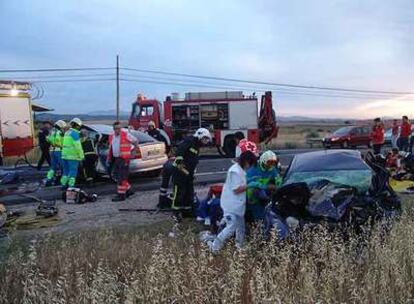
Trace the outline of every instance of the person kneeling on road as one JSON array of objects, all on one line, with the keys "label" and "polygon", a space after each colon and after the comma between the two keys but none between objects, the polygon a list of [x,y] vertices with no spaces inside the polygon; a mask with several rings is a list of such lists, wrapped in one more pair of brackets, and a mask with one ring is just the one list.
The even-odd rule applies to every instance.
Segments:
[{"label": "person kneeling on road", "polygon": [[[214,240],[208,242],[207,244],[211,252],[216,253],[222,248],[227,240],[234,235],[236,239],[236,246],[241,249],[244,245],[245,239],[245,219],[244,219],[246,208],[246,191],[247,187],[246,172],[244,172],[256,163],[256,156],[249,148],[245,147],[233,165],[228,171],[221,198],[220,204],[223,211],[223,220],[227,226],[220,232]],[[255,150],[256,148],[253,142],[249,147],[254,147]]]},{"label": "person kneeling on road", "polygon": [[257,165],[250,168],[247,172],[247,181],[248,185],[247,196],[248,197],[247,212],[249,220],[256,221],[264,219],[265,209],[266,205],[270,202],[272,195],[276,189],[281,183],[281,180],[277,166],[278,162],[278,158],[274,152],[268,150],[261,155]]},{"label": "person kneeling on road", "polygon": [[82,125],[82,121],[78,118],[71,119],[70,126],[71,127],[65,134],[63,140],[62,156],[63,168],[63,172],[61,180],[61,184],[64,191],[66,191],[67,187],[74,187],[76,183],[76,179],[78,171],[79,163],[84,159],[84,155],[82,147],[80,140],[80,129]]},{"label": "person kneeling on road", "polygon": [[199,128],[192,137],[185,139],[178,147],[175,160],[173,166],[174,166],[174,170],[172,178],[173,182],[173,194],[172,209],[175,209],[174,218],[176,222],[180,222],[184,212],[188,212],[192,213],[194,198],[194,187],[193,183],[194,175],[199,159],[199,151],[201,146],[206,145],[211,141],[211,134],[206,128]]},{"label": "person kneeling on road", "polygon": [[113,172],[118,179],[117,195],[111,200],[115,202],[124,201],[127,197],[132,195],[133,191],[131,190],[131,186],[128,181],[129,171],[129,167],[131,156],[131,152],[138,144],[138,139],[125,129],[122,129],[120,122],[116,121],[113,125],[114,132],[109,137],[109,151],[107,160],[107,164],[108,168],[113,168]]}]

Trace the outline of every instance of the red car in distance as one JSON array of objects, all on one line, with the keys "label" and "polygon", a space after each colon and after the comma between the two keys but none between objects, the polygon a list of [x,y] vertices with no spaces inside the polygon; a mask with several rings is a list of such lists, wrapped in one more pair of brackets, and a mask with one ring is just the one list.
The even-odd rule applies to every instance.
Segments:
[{"label": "red car in distance", "polygon": [[343,148],[355,148],[359,146],[364,146],[371,147],[372,143],[371,128],[364,126],[346,126],[348,127],[343,127],[335,131],[332,135],[328,136],[323,139],[323,146],[326,148],[330,148],[335,146]]}]

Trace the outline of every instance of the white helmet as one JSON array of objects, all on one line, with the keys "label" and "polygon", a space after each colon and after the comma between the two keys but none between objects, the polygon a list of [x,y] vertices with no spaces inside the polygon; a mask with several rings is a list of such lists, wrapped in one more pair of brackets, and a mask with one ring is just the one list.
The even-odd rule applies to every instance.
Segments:
[{"label": "white helmet", "polygon": [[210,142],[212,139],[212,137],[208,129],[204,128],[200,128],[194,133],[194,137],[196,137],[200,140],[204,138],[208,138]]},{"label": "white helmet", "polygon": [[55,122],[55,126],[59,127],[60,129],[64,129],[66,126],[66,122],[62,120],[59,120]]},{"label": "white helmet", "polygon": [[80,128],[82,125],[82,121],[78,118],[73,118],[70,122],[71,125],[72,123],[78,125]]},{"label": "white helmet", "polygon": [[269,162],[273,162],[276,166],[278,159],[276,155],[273,151],[268,150],[261,155],[259,159],[259,163],[263,166],[269,163]]},{"label": "white helmet", "polygon": [[150,122],[149,120],[148,127],[153,126],[151,127],[156,128],[156,126],[155,122],[151,120]]}]

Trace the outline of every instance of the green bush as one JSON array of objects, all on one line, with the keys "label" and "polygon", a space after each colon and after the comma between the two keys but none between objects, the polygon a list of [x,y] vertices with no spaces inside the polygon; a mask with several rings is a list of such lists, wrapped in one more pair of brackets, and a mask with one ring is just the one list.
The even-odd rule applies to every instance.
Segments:
[{"label": "green bush", "polygon": [[306,137],[307,139],[312,138],[318,138],[320,137],[318,132],[312,131],[306,135]]},{"label": "green bush", "polygon": [[291,142],[286,142],[285,144],[285,148],[288,149],[296,149],[297,147],[297,143]]}]

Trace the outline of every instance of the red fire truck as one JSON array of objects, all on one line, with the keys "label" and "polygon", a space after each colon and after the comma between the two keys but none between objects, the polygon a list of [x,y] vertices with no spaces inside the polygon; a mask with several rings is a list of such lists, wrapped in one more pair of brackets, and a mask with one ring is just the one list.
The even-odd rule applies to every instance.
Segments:
[{"label": "red fire truck", "polygon": [[236,142],[234,136],[236,132],[241,131],[247,139],[256,143],[267,142],[277,137],[278,129],[272,103],[272,92],[267,92],[262,96],[260,107],[256,95],[246,96],[240,91],[230,91],[228,92],[196,92],[186,93],[184,99],[180,99],[176,93],[167,97],[163,104],[155,99],[147,99],[140,93],[133,105],[129,123],[134,129],[146,129],[150,120],[154,121],[157,127],[165,131],[173,144],[177,143],[187,136],[191,134],[198,128],[203,127],[209,129],[213,136],[213,142],[223,156],[234,157]]}]

